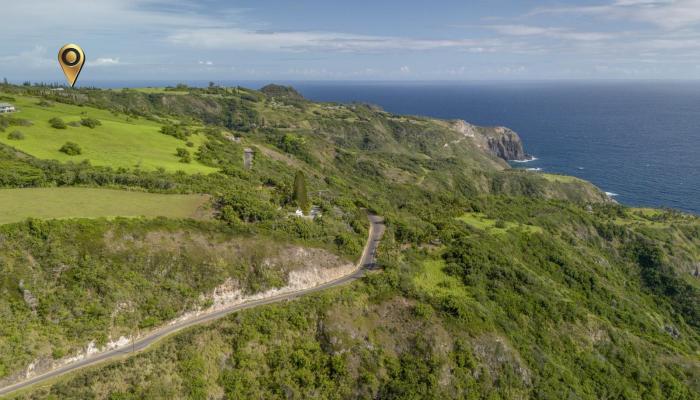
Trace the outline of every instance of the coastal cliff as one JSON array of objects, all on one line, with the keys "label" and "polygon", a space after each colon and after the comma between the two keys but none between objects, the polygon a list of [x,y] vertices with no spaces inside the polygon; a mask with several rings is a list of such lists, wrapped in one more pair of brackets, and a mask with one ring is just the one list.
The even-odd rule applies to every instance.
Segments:
[{"label": "coastal cliff", "polygon": [[486,138],[489,151],[494,155],[507,161],[522,161],[531,159],[532,157],[525,152],[522,141],[517,133],[505,127],[495,127],[491,128],[483,128],[482,132]]},{"label": "coastal cliff", "polygon": [[521,139],[517,133],[510,129],[503,127],[481,127],[470,124],[462,120],[453,121],[452,128],[464,138],[468,138],[475,142],[480,149],[505,161],[523,161],[532,159],[532,156],[526,153]]}]

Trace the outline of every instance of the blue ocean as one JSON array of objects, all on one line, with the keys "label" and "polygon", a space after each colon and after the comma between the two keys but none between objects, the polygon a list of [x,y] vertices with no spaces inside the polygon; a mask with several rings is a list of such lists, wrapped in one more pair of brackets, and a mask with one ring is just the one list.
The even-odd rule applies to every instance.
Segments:
[{"label": "blue ocean", "polygon": [[[500,125],[512,128],[522,136],[527,152],[535,156],[537,160],[523,164],[513,164],[517,168],[540,169],[544,172],[572,175],[591,181],[624,205],[664,207],[700,214],[700,82],[614,82],[540,82],[428,83],[280,82],[295,86],[303,95],[312,100],[348,103],[355,102],[372,103],[394,113],[421,115],[449,119],[463,119],[474,124],[489,126]],[[132,87],[173,85],[178,82],[93,82],[96,87]],[[217,83],[258,88],[269,82],[232,82]],[[193,86],[205,86],[208,82],[185,82]]]},{"label": "blue ocean", "polygon": [[305,96],[313,100],[343,102],[366,102],[378,105],[391,112],[464,120],[479,125],[504,125],[521,134],[527,152],[538,158],[531,162],[513,166],[576,176],[591,181],[623,204],[638,206],[668,207],[700,214],[700,82],[618,82],[590,83],[534,82],[502,83],[463,84],[447,83],[299,83],[295,85]]}]

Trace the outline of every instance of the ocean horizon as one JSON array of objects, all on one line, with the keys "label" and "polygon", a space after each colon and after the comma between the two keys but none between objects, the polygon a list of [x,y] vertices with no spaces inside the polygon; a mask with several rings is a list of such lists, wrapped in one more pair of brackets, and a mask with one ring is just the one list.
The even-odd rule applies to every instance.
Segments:
[{"label": "ocean horizon", "polygon": [[[298,81],[275,81],[294,86],[307,98],[317,101],[346,103],[359,102],[375,104],[390,112],[448,119],[462,119],[477,125],[492,126],[507,126],[520,134],[527,152],[536,158],[527,163],[513,163],[513,167],[575,176],[590,181],[621,203],[632,206],[672,208],[700,215],[700,81],[563,81],[403,82],[381,81],[366,82]],[[177,81],[103,81],[99,82],[83,82],[81,86],[92,86],[104,88],[175,86]],[[270,82],[266,81],[215,81],[220,85],[259,88]],[[183,81],[187,85],[199,87],[208,85],[208,81]]]}]

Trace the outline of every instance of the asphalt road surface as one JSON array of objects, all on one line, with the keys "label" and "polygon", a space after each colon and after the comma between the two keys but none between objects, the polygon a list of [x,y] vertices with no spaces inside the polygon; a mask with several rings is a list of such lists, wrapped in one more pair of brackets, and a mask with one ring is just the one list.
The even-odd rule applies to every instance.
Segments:
[{"label": "asphalt road surface", "polygon": [[375,253],[384,231],[383,218],[371,214],[369,218],[371,223],[367,242],[357,268],[353,273],[332,281],[307,289],[258,300],[243,303],[208,314],[206,314],[163,327],[145,336],[126,346],[96,354],[83,359],[30,378],[26,380],[0,389],[0,396],[4,396],[12,393],[83,368],[117,359],[121,359],[146,349],[156,342],[183,329],[215,320],[235,312],[264,305],[291,300],[306,295],[346,284],[362,277],[367,270],[371,270],[375,265]]}]

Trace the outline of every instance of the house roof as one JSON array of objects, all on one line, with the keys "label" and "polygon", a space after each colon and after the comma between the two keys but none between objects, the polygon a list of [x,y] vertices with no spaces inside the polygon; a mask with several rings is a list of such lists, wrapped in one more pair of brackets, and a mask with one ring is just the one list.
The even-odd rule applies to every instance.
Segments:
[{"label": "house roof", "polygon": [[6,103],[0,103],[0,107],[15,107],[12,104]]}]

